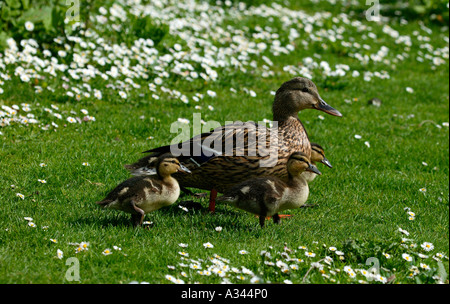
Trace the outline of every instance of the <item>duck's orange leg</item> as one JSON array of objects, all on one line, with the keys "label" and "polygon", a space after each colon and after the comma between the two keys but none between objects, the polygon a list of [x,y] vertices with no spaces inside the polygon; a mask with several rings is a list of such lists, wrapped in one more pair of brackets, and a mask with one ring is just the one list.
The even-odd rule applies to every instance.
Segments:
[{"label": "duck's orange leg", "polygon": [[293,216],[289,214],[279,214],[279,218],[288,218]]},{"label": "duck's orange leg", "polygon": [[208,208],[211,213],[214,213],[215,211],[216,198],[218,193],[216,189],[213,188],[210,193],[210,195],[209,208]]}]

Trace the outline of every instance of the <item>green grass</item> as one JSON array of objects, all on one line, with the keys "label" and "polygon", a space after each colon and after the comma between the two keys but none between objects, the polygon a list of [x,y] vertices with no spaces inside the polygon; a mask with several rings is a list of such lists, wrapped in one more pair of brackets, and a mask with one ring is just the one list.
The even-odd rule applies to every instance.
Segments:
[{"label": "green grass", "polygon": [[[189,96],[211,90],[217,93],[217,98],[206,97],[198,103],[203,110],[194,109],[195,102],[186,105],[161,92],[159,101],[152,99],[145,79],[139,80],[143,88],[129,93],[128,100],[122,100],[113,90],[103,89],[103,99],[86,98],[79,101],[66,97],[63,89],[37,94],[29,83],[23,83],[16,77],[4,82],[0,105],[30,103],[34,114],[45,123],[56,122],[60,128],[43,131],[39,125],[13,123],[0,130],[0,283],[71,283],[65,279],[67,257],[79,258],[81,283],[127,283],[131,282],[170,283],[164,276],[170,274],[187,282],[220,283],[224,279],[216,275],[205,276],[179,263],[191,264],[177,252],[186,251],[193,260],[203,259],[202,268],[207,268],[214,253],[228,260],[229,267],[247,267],[265,282],[349,283],[367,280],[360,274],[353,278],[343,271],[345,265],[357,269],[369,269],[366,260],[371,257],[379,258],[382,276],[388,278],[395,274],[394,283],[435,283],[439,264],[433,257],[438,251],[448,257],[442,259],[445,271],[449,274],[449,129],[441,123],[449,121],[449,79],[448,62],[432,71],[429,62],[417,62],[415,56],[424,51],[415,40],[407,59],[395,64],[371,63],[365,67],[349,56],[339,44],[324,50],[319,42],[311,42],[307,48],[299,47],[290,54],[270,57],[275,75],[265,78],[261,77],[263,60],[256,58],[259,68],[245,73],[238,70],[218,69],[220,76],[216,82],[188,81],[173,75],[164,84]],[[176,205],[148,214],[145,219],[154,223],[150,229],[132,228],[127,214],[98,208],[95,202],[103,198],[107,192],[129,176],[123,165],[137,160],[145,150],[167,144],[176,135],[170,133],[170,125],[180,117],[192,120],[192,114],[201,112],[204,120],[215,120],[223,123],[227,120],[258,121],[271,118],[272,91],[294,76],[282,70],[285,65],[296,65],[316,53],[333,66],[342,62],[361,72],[388,70],[391,79],[373,78],[371,82],[349,76],[332,78],[316,73],[314,79],[323,98],[344,114],[341,119],[311,110],[299,113],[311,140],[322,145],[334,168],[319,167],[323,174],[310,185],[309,204],[317,204],[316,208],[304,208],[288,211],[294,216],[278,225],[268,222],[265,229],[260,229],[256,217],[224,205],[217,205],[215,215],[207,214],[207,199],[198,199],[182,194],[180,200],[194,200],[202,204],[203,210],[185,212]],[[355,41],[372,45],[371,54],[384,45],[388,47],[390,61],[405,50],[382,32],[383,26],[360,20],[379,36],[376,41],[364,40],[354,27],[346,27],[345,37],[354,37]],[[80,109],[86,109],[97,121],[79,124],[55,120],[42,109],[55,103],[67,117],[73,109],[81,118]],[[265,264],[260,252],[264,250],[271,252],[271,262],[286,261],[281,254],[285,245],[293,251],[288,256],[301,258],[297,268],[284,275],[278,267]],[[226,21],[237,28],[271,22],[261,17],[247,17],[237,23],[231,19]],[[449,46],[441,38],[449,33],[432,24],[431,44],[437,47]],[[390,24],[405,36],[421,28],[416,20],[406,25]],[[319,261],[328,255],[334,259],[330,266],[322,261],[323,273],[316,269],[306,275],[313,261]],[[251,275],[243,274],[246,280],[240,281],[230,270],[225,277],[233,283],[250,283]],[[310,13],[328,8],[327,4],[308,4],[303,8]],[[76,243],[89,242],[88,250],[76,254]],[[374,107],[366,102],[373,97],[382,99],[382,107]],[[435,249],[427,253],[419,246],[426,241],[432,243]],[[305,246],[317,255],[309,259],[298,246]],[[276,17],[273,25],[282,36],[286,32]],[[332,245],[344,253],[344,261],[329,249]],[[254,99],[243,92],[243,88],[253,89],[258,95]],[[417,215],[414,221],[409,221],[405,206]],[[32,217],[37,227],[29,227],[23,217]],[[412,263],[402,259],[402,253],[408,253],[415,258]],[[169,45],[178,39],[168,36],[161,43]],[[90,82],[93,88],[104,88],[105,82]],[[419,268],[419,273],[410,278],[412,264]],[[420,268],[420,262],[430,265],[429,272]],[[65,253],[62,259],[56,258],[57,248]],[[108,247],[114,253],[106,256],[101,253]],[[425,253],[430,257],[421,260],[416,253]],[[206,249],[202,244],[211,242],[215,248]],[[399,227],[408,231],[409,237],[399,233]],[[406,92],[406,86],[415,89],[412,94]],[[16,193],[25,194],[25,199],[17,198]],[[230,87],[239,90],[237,94],[230,92]],[[189,244],[187,248],[180,248],[179,243]],[[402,244],[402,236],[411,240]],[[46,179],[46,184],[39,183],[37,179]],[[382,253],[392,254],[387,260]],[[59,80],[47,80],[51,85]]]}]

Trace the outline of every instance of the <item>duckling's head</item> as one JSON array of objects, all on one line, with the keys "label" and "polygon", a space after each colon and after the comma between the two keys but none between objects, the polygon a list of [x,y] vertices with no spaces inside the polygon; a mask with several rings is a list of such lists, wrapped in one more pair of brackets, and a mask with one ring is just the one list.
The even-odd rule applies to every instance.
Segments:
[{"label": "duckling's head", "polygon": [[315,143],[311,143],[311,161],[314,163],[320,162],[331,168],[332,168],[332,166],[329,160],[325,157],[324,150],[319,144]]},{"label": "duckling's head", "polygon": [[290,175],[294,177],[299,175],[303,172],[305,171],[309,171],[319,175],[321,175],[321,173],[317,168],[317,167],[310,162],[310,160],[306,154],[302,152],[294,152],[290,157],[287,163],[287,169]]},{"label": "duckling's head", "polygon": [[157,173],[160,178],[163,178],[169,176],[174,173],[179,172],[183,172],[190,173],[192,172],[179,162],[179,160],[170,154],[165,154],[159,157],[155,167],[157,168]]},{"label": "duckling's head", "polygon": [[320,97],[316,85],[311,80],[300,77],[296,77],[282,84],[276,93],[273,105],[273,112],[274,120],[284,120],[292,116],[297,116],[298,112],[304,109],[316,109],[335,116],[341,117],[342,115],[340,112],[329,105]]}]

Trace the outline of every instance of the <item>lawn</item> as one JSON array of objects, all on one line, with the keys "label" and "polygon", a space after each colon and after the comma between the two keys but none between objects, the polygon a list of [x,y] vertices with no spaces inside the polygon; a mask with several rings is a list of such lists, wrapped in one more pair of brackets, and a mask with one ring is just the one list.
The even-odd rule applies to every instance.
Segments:
[{"label": "lawn", "polygon": [[[324,0],[280,1],[246,1],[248,5],[234,1],[163,1],[93,1],[87,30],[75,22],[67,24],[68,36],[54,34],[49,43],[40,41],[43,23],[38,20],[21,32],[24,39],[8,39],[0,56],[0,283],[258,283],[323,283],[425,284],[448,283],[449,260],[449,28],[435,16],[418,17],[401,10],[376,22],[367,21],[363,13],[365,6]],[[269,221],[262,230],[254,216],[225,205],[217,205],[215,214],[207,213],[208,199],[181,194],[179,201],[193,200],[203,205],[201,210],[180,208],[178,203],[146,215],[145,220],[153,223],[144,228],[131,227],[128,214],[99,208],[95,203],[131,174],[122,167],[143,157],[142,151],[168,144],[177,134],[169,131],[175,121],[191,123],[194,113],[201,113],[203,121],[260,121],[272,118],[273,93],[284,82],[296,76],[308,77],[315,82],[323,99],[342,113],[342,119],[309,109],[298,114],[312,141],[322,145],[333,169],[318,165],[323,174],[311,183],[308,203],[316,207],[289,210],[291,217],[276,225]],[[380,106],[369,103],[374,98],[381,100]],[[16,25],[25,28],[26,20]]]}]

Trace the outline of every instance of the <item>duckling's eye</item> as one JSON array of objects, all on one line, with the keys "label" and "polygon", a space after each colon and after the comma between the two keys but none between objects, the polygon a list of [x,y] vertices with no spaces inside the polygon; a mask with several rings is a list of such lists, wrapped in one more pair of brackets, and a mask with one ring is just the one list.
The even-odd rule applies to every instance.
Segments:
[{"label": "duckling's eye", "polygon": [[302,92],[309,93],[309,89],[306,87],[302,89]]}]

